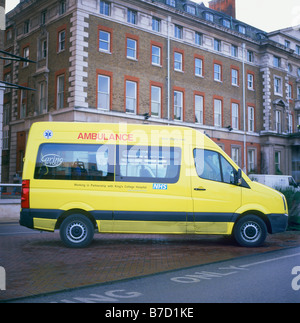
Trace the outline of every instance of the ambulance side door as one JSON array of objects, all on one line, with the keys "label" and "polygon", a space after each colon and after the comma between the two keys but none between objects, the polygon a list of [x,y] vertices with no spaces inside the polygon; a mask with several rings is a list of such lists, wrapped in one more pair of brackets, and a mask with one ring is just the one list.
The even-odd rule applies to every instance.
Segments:
[{"label": "ambulance side door", "polygon": [[205,149],[193,149],[193,155],[195,166],[192,170],[191,186],[194,211],[195,233],[203,233],[226,234],[232,227],[233,220],[235,216],[235,211],[241,206],[242,198],[242,188],[235,183],[235,176],[237,171],[226,158],[216,151]]}]

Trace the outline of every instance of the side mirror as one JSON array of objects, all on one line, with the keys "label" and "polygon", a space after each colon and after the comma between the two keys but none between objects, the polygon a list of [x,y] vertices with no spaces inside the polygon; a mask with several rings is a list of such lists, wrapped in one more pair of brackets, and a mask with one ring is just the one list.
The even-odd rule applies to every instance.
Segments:
[{"label": "side mirror", "polygon": [[240,186],[242,183],[242,172],[240,168],[239,168],[237,172],[235,172],[235,185],[236,185]]}]

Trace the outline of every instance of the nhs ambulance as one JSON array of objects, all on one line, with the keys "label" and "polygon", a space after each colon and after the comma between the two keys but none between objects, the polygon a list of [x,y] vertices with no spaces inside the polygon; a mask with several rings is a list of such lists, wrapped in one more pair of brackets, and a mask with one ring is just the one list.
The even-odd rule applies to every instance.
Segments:
[{"label": "nhs ambulance", "polygon": [[253,247],[260,246],[265,240],[267,235],[285,231],[287,226],[288,214],[287,204],[284,196],[275,190],[250,180],[228,156],[211,140],[199,131],[185,127],[119,124],[42,122],[33,124],[29,133],[24,162],[20,224],[32,229],[50,231],[59,230],[62,241],[66,246],[78,248],[88,246],[93,239],[94,232],[105,233],[185,234],[194,234],[233,235],[240,246]]}]

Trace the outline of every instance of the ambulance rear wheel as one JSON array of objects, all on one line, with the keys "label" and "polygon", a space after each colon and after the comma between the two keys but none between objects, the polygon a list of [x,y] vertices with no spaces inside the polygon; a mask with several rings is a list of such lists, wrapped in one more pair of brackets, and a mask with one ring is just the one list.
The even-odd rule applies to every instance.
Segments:
[{"label": "ambulance rear wheel", "polygon": [[67,247],[74,248],[83,248],[88,246],[92,241],[94,236],[94,232],[95,228],[91,221],[85,216],[81,214],[77,214],[75,215],[71,215],[66,218],[62,223],[60,227],[60,236],[62,241]]},{"label": "ambulance rear wheel", "polygon": [[264,242],[267,236],[267,227],[264,221],[259,217],[255,215],[248,215],[243,217],[236,223],[234,227],[233,234],[235,239],[241,246],[248,247],[257,247],[261,246]]}]

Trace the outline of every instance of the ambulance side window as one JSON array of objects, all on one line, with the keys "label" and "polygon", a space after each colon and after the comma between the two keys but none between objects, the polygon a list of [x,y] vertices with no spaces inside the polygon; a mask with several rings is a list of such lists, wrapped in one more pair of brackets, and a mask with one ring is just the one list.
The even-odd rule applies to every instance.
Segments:
[{"label": "ambulance side window", "polygon": [[164,147],[142,146],[127,146],[119,145],[117,149],[116,157],[117,161],[116,170],[116,181],[135,182],[170,183],[175,183],[178,181],[179,177],[181,161],[181,149],[177,147]]},{"label": "ambulance side window", "polygon": [[235,170],[227,160],[221,155],[217,152],[209,150],[199,149],[194,149],[194,157],[195,165],[197,173],[200,178],[214,181],[227,183],[230,184],[234,184],[234,174]]},{"label": "ambulance side window", "polygon": [[39,149],[36,164],[34,178],[36,179],[59,180],[71,180],[102,181],[114,181],[114,156],[115,146],[113,145],[72,144],[52,144],[42,144]]},{"label": "ambulance side window", "polygon": [[230,184],[234,184],[234,175],[236,171],[235,171],[233,167],[224,157],[220,155],[221,165],[222,168],[223,182]]},{"label": "ambulance side window", "polygon": [[219,159],[219,154],[216,152],[208,150],[199,149],[195,149],[194,154],[195,164],[198,176],[201,178],[214,181],[221,181],[221,171]]}]

